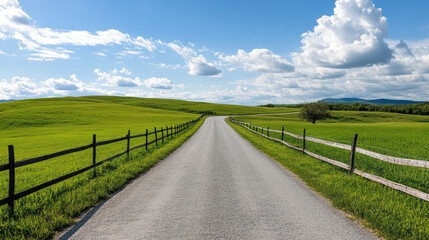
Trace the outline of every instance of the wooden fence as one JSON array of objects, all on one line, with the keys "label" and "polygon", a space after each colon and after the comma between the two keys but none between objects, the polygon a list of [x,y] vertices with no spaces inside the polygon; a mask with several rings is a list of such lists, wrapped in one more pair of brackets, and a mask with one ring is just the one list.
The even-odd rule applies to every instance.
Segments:
[{"label": "wooden fence", "polygon": [[[379,160],[399,165],[404,165],[418,167],[429,168],[429,161],[411,159],[389,156],[364,149],[356,147],[356,152],[366,155]],[[329,141],[311,137],[306,137],[305,140],[322,144],[347,150],[351,150],[352,146],[345,144]],[[278,130],[268,129],[261,127],[252,125],[246,122],[242,122],[242,124],[253,127],[256,131],[260,130],[261,131],[268,131],[286,134],[294,138],[303,139],[303,136],[298,135],[282,130],[283,131]]]},{"label": "wooden fence", "polygon": [[[396,164],[427,168],[429,162],[420,160],[404,161],[406,162],[390,161],[385,159],[401,159],[394,157],[388,156],[363,149],[357,148],[356,145],[358,135],[355,133],[352,146],[343,144],[339,144],[315,138],[306,137],[304,129],[304,135],[300,136],[284,131],[284,126],[282,131],[259,127],[246,122],[237,120],[230,117],[231,121],[244,127],[251,131],[264,137],[281,143],[287,146],[302,152],[308,155],[341,168],[348,170],[349,174],[355,173],[356,174],[372,181],[377,182],[394,189],[408,194],[423,200],[429,201],[429,194],[407,186],[402,184],[397,183],[378,176],[374,175],[355,169],[354,164],[354,160],[355,152],[359,152],[377,159]],[[350,161],[349,165],[311,152],[305,149],[305,141],[308,140],[330,146],[351,150]],[[284,134],[287,134],[293,137],[298,138],[303,140],[303,148],[300,148],[284,141]],[[282,133],[281,139],[274,138],[269,136],[270,131]],[[257,131],[261,129],[261,133]],[[263,132],[265,129],[266,135]],[[411,160],[410,158],[405,160]]]},{"label": "wooden fence", "polygon": [[[167,139],[178,134],[200,120],[204,116],[203,115],[191,121],[164,128],[158,128],[159,130],[155,127],[153,132],[149,132],[147,128],[145,133],[132,136],[130,134],[130,130],[128,130],[128,134],[124,137],[115,139],[97,142],[96,139],[96,134],[93,133],[92,144],[66,150],[42,156],[16,162],[15,161],[14,145],[8,145],[9,157],[9,164],[0,165],[0,172],[9,170],[9,193],[8,197],[0,200],[0,206],[8,204],[10,208],[10,214],[14,214],[14,201],[33,193],[58,183],[87,171],[126,154],[129,155],[130,151],[143,147],[147,150],[149,145],[154,144],[158,145],[158,141],[164,143],[164,139]],[[86,150],[91,148],[93,149],[92,159],[93,157],[92,165],[49,181],[15,194],[15,169],[21,167],[61,156]],[[127,146],[125,151],[98,162],[96,160],[96,150],[97,146],[101,146],[127,140]],[[134,147],[130,149],[130,139],[136,138],[141,137],[145,138],[145,143]],[[148,142],[148,136],[153,134],[155,135],[155,140]],[[161,132],[161,136],[157,135]]]}]

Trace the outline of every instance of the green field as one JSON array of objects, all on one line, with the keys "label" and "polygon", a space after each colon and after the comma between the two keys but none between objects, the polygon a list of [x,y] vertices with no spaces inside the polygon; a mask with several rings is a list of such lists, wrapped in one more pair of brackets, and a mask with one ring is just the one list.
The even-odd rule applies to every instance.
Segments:
[{"label": "green field", "polygon": [[[429,152],[429,148],[427,148],[429,141],[427,137],[429,133],[429,116],[408,115],[393,113],[344,112],[332,112],[332,118],[327,120],[318,122],[314,124],[300,120],[296,114],[280,115],[248,116],[236,117],[240,120],[249,122],[255,125],[280,130],[284,125],[286,131],[301,135],[305,127],[306,135],[318,138],[351,145],[354,133],[359,133],[357,145],[358,147],[393,156],[424,160],[428,160]],[[429,193],[429,169],[425,168],[398,165],[389,163],[369,157],[357,152],[355,162],[355,167],[360,170],[406,185],[424,192]],[[348,164],[350,156],[350,151],[308,141],[306,143],[306,149],[311,152]],[[285,135],[285,141],[301,148],[302,148],[302,140]],[[271,131],[270,136],[281,139],[281,134],[272,132]]]},{"label": "green field", "polygon": [[[8,145],[14,145],[16,161],[23,160],[85,145],[92,143],[92,135],[96,134],[98,142],[126,136],[129,129],[132,135],[144,133],[148,129],[152,132],[156,128],[171,126],[198,118],[201,112],[210,111],[220,114],[240,114],[288,112],[297,110],[286,108],[270,108],[191,102],[179,100],[130,98],[126,97],[67,97],[26,100],[0,103],[0,165],[8,163]],[[160,147],[151,146],[148,153],[143,150],[135,150],[129,159],[123,157],[96,168],[98,177],[94,178],[92,171],[82,174],[18,200],[15,203],[15,216],[9,220],[7,204],[0,207],[0,235],[9,238],[33,238],[38,239],[51,238],[57,229],[73,222],[73,218],[88,207],[92,206],[165,156],[179,146],[197,129],[201,122],[196,126]],[[83,168],[92,164],[92,149],[55,158],[16,169],[16,193]],[[116,143],[97,147],[97,162],[126,150],[126,140]],[[8,171],[2,171],[0,175],[0,200],[8,196]],[[131,142],[131,147],[145,143],[145,138],[133,138]],[[154,140],[154,135],[150,135],[149,141]]]},{"label": "green field", "polygon": [[323,121],[319,121],[315,124],[303,121],[299,119],[298,114],[276,115],[252,116],[247,116],[237,117],[238,120],[246,121],[258,126],[281,130],[283,125],[286,131],[291,132],[295,134],[302,135],[305,127],[307,136],[309,136],[351,145],[355,133],[359,133],[358,143],[358,147],[364,148],[373,151],[392,156],[425,160],[429,160],[429,125],[429,116],[401,114],[394,113],[366,112],[333,111],[330,118]]},{"label": "green field", "polygon": [[[0,104],[0,164],[8,163],[7,146],[11,144],[15,149],[16,161],[27,159],[92,143],[92,134],[97,134],[97,141],[108,140],[125,136],[130,129],[132,135],[144,133],[147,127],[151,132],[156,127],[165,127],[189,121],[198,118],[199,114],[123,105],[82,98],[50,98],[9,102]],[[0,227],[0,236],[30,236],[34,238],[45,238],[52,235],[55,229],[72,221],[72,217],[92,204],[97,203],[92,199],[85,203],[77,203],[73,206],[74,199],[68,199],[64,197],[86,184],[92,184],[93,173],[90,171],[35,193],[16,201],[14,222],[7,218],[8,208],[6,204],[0,207],[1,220]],[[37,185],[91,165],[92,161],[92,149],[59,157],[22,167],[16,169],[16,193],[28,189]],[[126,150],[126,140],[116,143],[97,147],[97,160],[100,161]],[[124,179],[107,180],[112,177],[119,174],[113,170],[122,168],[118,162],[124,162],[125,157],[112,163],[101,166],[96,170],[102,175],[104,171],[107,181],[122,183]],[[0,175],[0,198],[7,198],[8,184],[8,171],[2,171]],[[115,184],[106,188],[102,183],[98,189],[96,186],[93,198],[99,199],[121,185]],[[145,143],[145,138],[133,138],[130,143],[131,147]],[[69,201],[70,206],[57,209],[58,205],[65,201]],[[88,194],[87,190],[77,194],[76,199],[82,198],[81,194]],[[42,214],[47,214],[53,219],[45,219]],[[154,140],[154,135],[150,135],[149,141]],[[141,151],[135,150],[134,155]]]},{"label": "green field", "polygon": [[[230,124],[234,129],[256,147],[280,163],[288,169],[293,172],[309,186],[322,195],[330,200],[332,205],[352,215],[354,219],[377,231],[377,234],[388,239],[429,239],[429,203],[425,201],[392,189],[385,186],[365,179],[356,175],[348,176],[347,171],[319,160],[303,154],[299,151],[289,148],[282,144],[262,137],[253,133],[246,129],[230,122]],[[262,123],[266,123],[259,119]]]}]

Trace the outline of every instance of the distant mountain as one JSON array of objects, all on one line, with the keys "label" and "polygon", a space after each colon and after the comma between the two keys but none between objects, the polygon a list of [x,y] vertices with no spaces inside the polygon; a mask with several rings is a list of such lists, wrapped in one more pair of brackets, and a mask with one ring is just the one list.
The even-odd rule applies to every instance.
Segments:
[{"label": "distant mountain", "polygon": [[9,100],[0,100],[0,103],[5,102],[15,101],[13,100],[15,99],[11,99]]},{"label": "distant mountain", "polygon": [[423,101],[400,100],[388,99],[376,99],[370,100],[358,98],[326,98],[321,100],[321,102],[332,103],[363,103],[381,105],[399,105],[412,104],[423,103]]}]

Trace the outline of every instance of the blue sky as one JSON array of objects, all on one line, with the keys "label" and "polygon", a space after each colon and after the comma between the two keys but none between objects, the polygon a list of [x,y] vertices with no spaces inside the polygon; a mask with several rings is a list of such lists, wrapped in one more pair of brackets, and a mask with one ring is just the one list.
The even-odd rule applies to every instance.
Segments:
[{"label": "blue sky", "polygon": [[429,20],[427,16],[428,1],[373,0],[348,0],[326,1],[314,0],[292,1],[117,1],[93,0],[89,1],[41,0],[0,0],[0,99],[18,99],[59,96],[106,95],[173,98],[190,100],[251,105],[270,103],[296,103],[313,101],[328,97],[392,98],[429,101]]}]

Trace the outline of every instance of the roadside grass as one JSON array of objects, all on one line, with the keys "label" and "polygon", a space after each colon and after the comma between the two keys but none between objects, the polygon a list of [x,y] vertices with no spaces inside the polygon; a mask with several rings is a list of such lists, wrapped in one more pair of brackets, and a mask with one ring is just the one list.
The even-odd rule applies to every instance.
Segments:
[{"label": "roadside grass", "polygon": [[126,105],[136,106],[159,109],[171,110],[189,112],[193,113],[210,112],[215,113],[218,115],[245,114],[276,113],[294,112],[298,110],[296,108],[280,107],[262,107],[246,106],[226,104],[218,104],[203,102],[198,102],[179,100],[169,99],[147,98],[125,97],[97,96],[89,96],[87,97],[79,97],[83,99],[89,99],[102,102],[107,102]]},{"label": "roadside grass", "polygon": [[[176,137],[158,146],[152,145],[148,151],[142,150],[136,150],[131,152],[129,157],[122,157],[100,166],[96,168],[96,176],[90,171],[30,195],[15,202],[15,214],[11,219],[7,215],[7,207],[0,208],[0,214],[1,218],[0,225],[0,236],[5,239],[51,239],[55,234],[55,232],[68,225],[74,223],[74,218],[83,211],[95,205],[102,200],[108,198],[110,194],[118,190],[128,182],[136,177],[167,156],[185,142],[193,133],[197,131],[204,121],[203,119]],[[63,168],[57,166],[57,170]]]},{"label": "roadside grass", "polygon": [[[132,135],[144,133],[147,127],[151,132],[156,127],[166,127],[195,119],[200,115],[181,112],[138,107],[97,102],[71,98],[53,98],[51,99],[41,99],[10,102],[0,104],[0,164],[8,164],[8,158],[7,145],[14,145],[16,161],[19,161],[85,145],[92,143],[92,134],[97,134],[97,141],[109,140],[125,136],[130,129]],[[16,169],[16,193],[28,189],[37,185],[83,168],[92,164],[92,149],[66,155]],[[126,150],[126,140],[115,143],[97,147],[97,162]],[[0,199],[7,197],[8,191],[8,171],[2,171],[0,175]],[[141,137],[131,139],[130,148],[145,143],[145,139]],[[155,135],[150,135],[148,141],[154,140]]]},{"label": "roadside grass", "polygon": [[[388,239],[429,239],[429,203],[425,201],[368,180],[356,175],[348,176],[347,171],[311,157],[277,142],[266,139],[243,128],[227,120],[228,123],[242,136],[257,148],[262,151],[294,173],[300,178],[309,186],[326,198],[330,200],[332,205],[350,214],[360,221],[366,226],[377,231],[377,234]],[[256,124],[256,120],[251,122]]]}]

